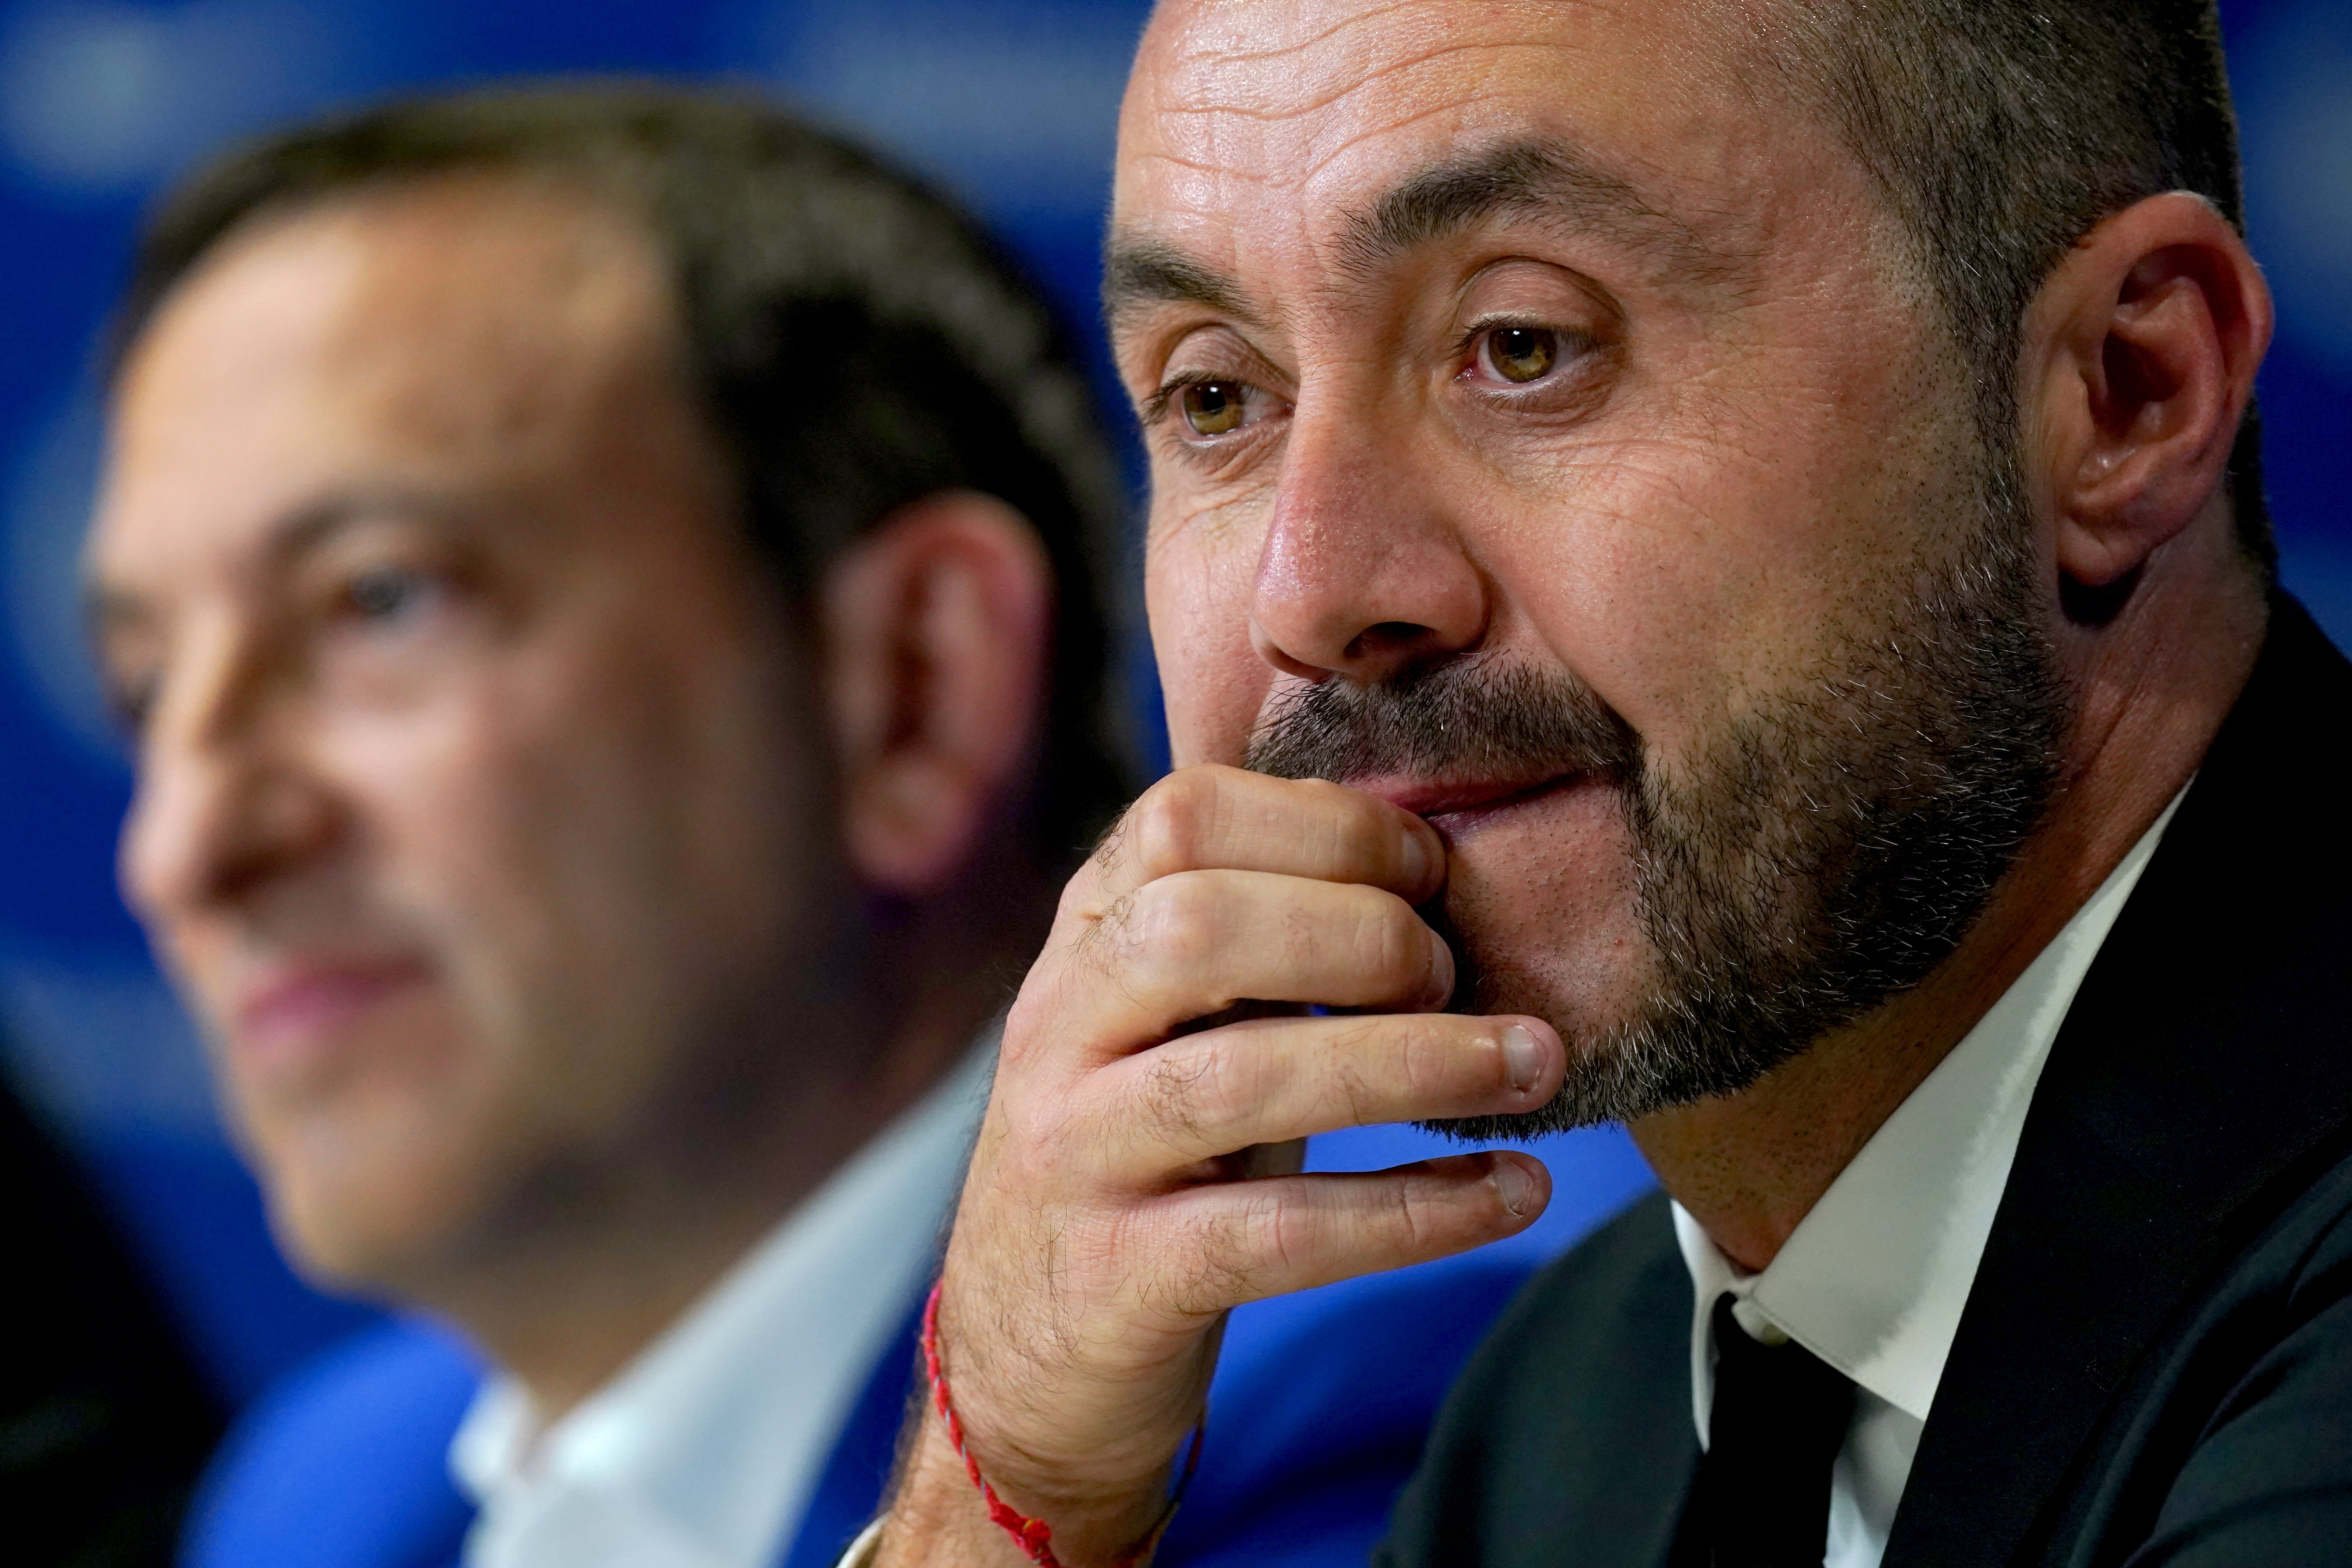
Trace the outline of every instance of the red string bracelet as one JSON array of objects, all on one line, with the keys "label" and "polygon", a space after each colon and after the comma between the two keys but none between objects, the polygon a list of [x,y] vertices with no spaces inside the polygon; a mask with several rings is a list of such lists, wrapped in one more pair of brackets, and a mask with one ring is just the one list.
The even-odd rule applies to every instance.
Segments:
[{"label": "red string bracelet", "polygon": [[[992,1521],[1010,1535],[1039,1568],[1063,1568],[1051,1545],[1052,1530],[1045,1521],[1025,1517],[1005,1502],[984,1478],[970,1452],[961,1423],[953,1406],[941,1364],[937,1322],[941,1286],[935,1282],[928,1299],[923,1318],[921,1346],[933,1401],[957,1454],[963,1461],[970,1479],[982,1495]],[[1171,1521],[1198,1465],[1205,1433],[1205,1419],[1193,1429],[1186,1462],[1164,1510],[1137,1548],[1114,1561],[1109,1568],[1134,1568],[1150,1553]]]}]

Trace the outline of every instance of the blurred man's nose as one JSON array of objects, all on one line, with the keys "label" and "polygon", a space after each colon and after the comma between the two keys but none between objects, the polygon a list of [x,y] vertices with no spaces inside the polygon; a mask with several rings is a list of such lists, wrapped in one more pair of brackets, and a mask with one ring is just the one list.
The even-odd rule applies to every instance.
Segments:
[{"label": "blurred man's nose", "polygon": [[331,835],[333,813],[326,793],[299,762],[281,711],[273,711],[265,673],[249,652],[224,635],[210,647],[184,657],[165,676],[142,736],[134,796],[122,837],[121,873],[126,897],[150,923],[184,918],[230,904],[300,862]]},{"label": "blurred man's nose", "polygon": [[1410,443],[1392,440],[1343,406],[1311,412],[1302,405],[1286,436],[1280,489],[1253,585],[1252,636],[1258,655],[1282,672],[1316,680],[1336,676],[1368,684],[1384,681],[1476,646],[1487,632],[1492,611],[1489,584],[1416,471]]}]

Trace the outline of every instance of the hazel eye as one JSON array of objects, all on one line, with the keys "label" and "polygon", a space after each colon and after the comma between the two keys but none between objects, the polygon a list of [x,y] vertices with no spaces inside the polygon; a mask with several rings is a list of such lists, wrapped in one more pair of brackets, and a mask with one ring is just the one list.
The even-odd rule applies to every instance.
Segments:
[{"label": "hazel eye", "polygon": [[1540,328],[1502,327],[1486,332],[1480,353],[1488,368],[1502,380],[1517,385],[1540,379],[1553,369],[1561,355],[1558,333]]},{"label": "hazel eye", "polygon": [[1246,422],[1246,390],[1242,384],[1224,381],[1203,381],[1188,384],[1180,393],[1180,405],[1186,426],[1193,434],[1202,437],[1217,437],[1233,433]]}]

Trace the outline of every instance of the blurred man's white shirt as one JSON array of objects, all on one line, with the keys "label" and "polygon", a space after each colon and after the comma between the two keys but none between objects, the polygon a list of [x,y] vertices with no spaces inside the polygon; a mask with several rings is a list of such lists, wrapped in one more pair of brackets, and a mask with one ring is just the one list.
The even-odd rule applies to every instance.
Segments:
[{"label": "blurred man's white shirt", "polygon": [[451,1469],[480,1512],[466,1543],[467,1568],[772,1568],[790,1542],[852,1407],[926,1279],[985,1102],[995,1046],[993,1030],[944,1081],[832,1175],[681,1320],[600,1391],[541,1433],[520,1386],[501,1375],[485,1384],[451,1445]]}]

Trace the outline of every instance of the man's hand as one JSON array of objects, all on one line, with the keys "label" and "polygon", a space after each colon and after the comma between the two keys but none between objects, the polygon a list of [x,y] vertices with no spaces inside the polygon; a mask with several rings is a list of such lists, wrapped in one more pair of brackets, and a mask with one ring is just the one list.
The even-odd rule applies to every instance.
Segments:
[{"label": "man's hand", "polygon": [[[1540,1019],[1442,1015],[1454,979],[1451,952],[1412,910],[1443,887],[1445,848],[1427,823],[1377,798],[1339,786],[1204,766],[1171,775],[1145,795],[1066,890],[1052,935],[1008,1016],[997,1077],[948,1250],[939,1322],[944,1370],[980,1469],[1013,1507],[1053,1526],[1055,1552],[1069,1568],[1113,1561],[1140,1543],[1157,1520],[1171,1460],[1202,1410],[1223,1313],[1244,1302],[1452,1254],[1517,1232],[1540,1214],[1550,1186],[1541,1164],[1517,1153],[1468,1154],[1370,1174],[1300,1174],[1301,1139],[1346,1126],[1530,1110],[1554,1093],[1563,1070],[1560,1042]],[[887,1564],[1019,1563],[1024,1557],[988,1518],[936,1415],[928,1408],[878,1556]],[[1306,1016],[1307,1005],[1349,1011]]]}]

